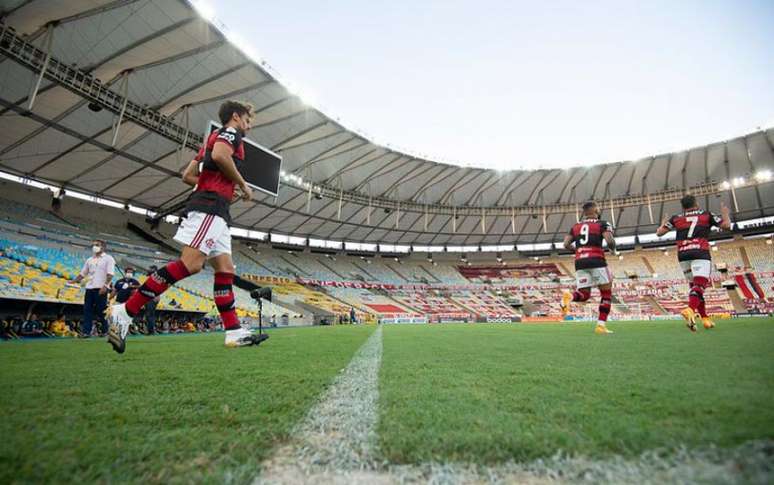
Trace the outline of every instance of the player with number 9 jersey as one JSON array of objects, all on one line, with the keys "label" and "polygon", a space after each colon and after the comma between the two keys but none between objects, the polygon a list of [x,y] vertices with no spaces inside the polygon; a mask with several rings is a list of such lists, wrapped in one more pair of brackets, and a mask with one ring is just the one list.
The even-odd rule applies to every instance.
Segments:
[{"label": "player with number 9 jersey", "polygon": [[572,292],[567,291],[562,295],[561,308],[563,316],[567,316],[571,302],[585,302],[591,297],[591,287],[598,287],[601,297],[598,322],[595,331],[598,335],[612,333],[606,326],[607,319],[611,308],[612,300],[612,277],[607,265],[603,243],[606,242],[611,250],[615,250],[615,243],[612,224],[600,219],[600,212],[595,202],[586,202],[583,207],[583,218],[571,227],[564,240],[564,247],[568,249],[575,248],[576,291]]}]

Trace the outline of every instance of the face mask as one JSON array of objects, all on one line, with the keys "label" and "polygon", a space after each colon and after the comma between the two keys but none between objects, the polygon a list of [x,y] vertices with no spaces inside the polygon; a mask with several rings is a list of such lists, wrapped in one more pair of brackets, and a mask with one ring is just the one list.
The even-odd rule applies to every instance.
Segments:
[{"label": "face mask", "polygon": [[126,278],[130,279],[134,277],[133,273],[129,272],[127,273],[126,274]]},{"label": "face mask", "polygon": [[101,247],[99,245],[95,245],[91,247],[93,248],[92,249],[93,253],[97,254],[98,253],[101,251]]}]

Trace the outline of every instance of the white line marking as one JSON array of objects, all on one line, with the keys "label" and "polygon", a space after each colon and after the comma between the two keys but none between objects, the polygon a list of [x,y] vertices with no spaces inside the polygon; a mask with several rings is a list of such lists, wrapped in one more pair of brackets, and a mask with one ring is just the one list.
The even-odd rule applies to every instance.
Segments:
[{"label": "white line marking", "polygon": [[263,472],[256,483],[302,483],[306,482],[347,483],[359,482],[362,474],[377,468],[375,455],[379,392],[378,386],[382,352],[382,329],[380,325],[355,354],[350,362],[325,393],[317,405],[313,406],[293,433],[289,443],[279,448],[272,457],[262,465]]},{"label": "white line marking", "polygon": [[256,479],[255,484],[399,484],[414,483],[441,484],[510,484],[603,483],[616,484],[665,483],[772,483],[774,476],[774,440],[751,441],[732,449],[705,447],[699,449],[657,450],[646,452],[634,459],[615,456],[596,459],[559,453],[551,457],[527,463],[509,462],[493,466],[485,466],[467,463],[424,463],[417,465],[395,465],[379,461],[376,434],[379,395],[378,380],[382,354],[382,329],[380,325],[357,352],[348,365],[295,429],[289,442],[278,449],[262,466],[263,473]]}]

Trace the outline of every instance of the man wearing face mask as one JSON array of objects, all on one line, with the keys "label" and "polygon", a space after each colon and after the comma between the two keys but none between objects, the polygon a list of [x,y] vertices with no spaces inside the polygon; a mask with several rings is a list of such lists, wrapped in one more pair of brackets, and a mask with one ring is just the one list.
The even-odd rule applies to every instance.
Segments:
[{"label": "man wearing face mask", "polygon": [[134,268],[128,266],[125,270],[124,277],[116,281],[113,287],[112,295],[117,303],[123,303],[128,300],[134,290],[140,287],[139,281],[134,278]]},{"label": "man wearing face mask", "polygon": [[88,338],[91,334],[94,317],[100,322],[102,333],[106,334],[108,330],[107,321],[104,314],[107,304],[107,297],[114,274],[115,262],[112,256],[105,253],[106,243],[102,240],[94,240],[92,248],[93,256],[86,261],[81,272],[75,279],[76,284],[86,279],[86,287],[84,299],[84,310],[82,326],[83,335]]}]

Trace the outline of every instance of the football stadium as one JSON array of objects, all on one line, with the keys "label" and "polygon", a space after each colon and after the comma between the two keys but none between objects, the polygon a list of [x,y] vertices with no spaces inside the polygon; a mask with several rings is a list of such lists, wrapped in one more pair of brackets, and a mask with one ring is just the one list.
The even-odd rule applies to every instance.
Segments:
[{"label": "football stadium", "polygon": [[[522,161],[504,169],[448,162],[383,143],[312,103],[217,19],[218,5],[184,0],[1,0],[0,5],[0,399],[0,483],[773,483],[774,468],[774,126],[763,126],[723,139],[637,158],[551,168]],[[769,57],[767,87],[774,79]]]}]

